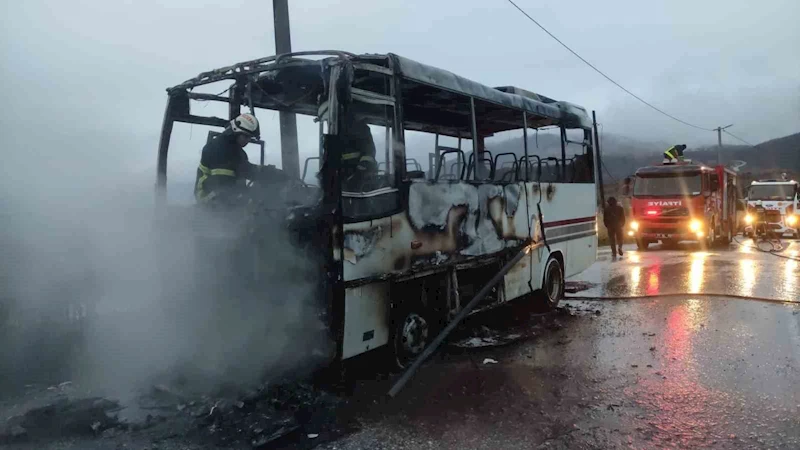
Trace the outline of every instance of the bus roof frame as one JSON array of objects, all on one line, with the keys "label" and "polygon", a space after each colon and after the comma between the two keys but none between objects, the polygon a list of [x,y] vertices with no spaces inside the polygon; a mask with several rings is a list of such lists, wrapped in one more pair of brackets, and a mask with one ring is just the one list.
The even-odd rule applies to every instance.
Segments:
[{"label": "bus roof frame", "polygon": [[[157,186],[165,187],[168,148],[174,122],[226,127],[231,119],[240,113],[242,106],[248,106],[252,112],[257,108],[291,112],[320,117],[320,95],[327,94],[331,84],[343,77],[342,67],[348,68],[351,79],[354,71],[361,71],[369,77],[390,77],[394,79],[393,95],[375,93],[352,87],[348,91],[354,98],[375,104],[393,105],[396,97],[402,104],[403,128],[462,138],[482,138],[503,131],[530,128],[536,129],[556,125],[562,128],[592,130],[592,121],[584,107],[556,100],[514,87],[493,88],[441,69],[394,54],[356,54],[335,50],[321,50],[289,53],[247,61],[201,73],[197,76],[167,89],[168,97],[159,144]],[[229,103],[229,118],[207,117],[190,114],[190,100]],[[227,89],[228,95],[192,92],[195,88],[226,80],[235,82]],[[290,87],[295,91],[292,99],[281,89],[276,88]],[[382,123],[380,117],[365,117],[369,123]],[[322,56],[322,59],[312,59],[307,56]],[[331,72],[339,75],[326,78]],[[473,149],[479,149],[473,141]]]},{"label": "bus roof frame", "polygon": [[[266,73],[297,68],[305,68],[320,71],[325,67],[346,60],[352,63],[355,68],[399,77],[419,84],[520,112],[524,111],[529,115],[529,128],[538,128],[551,125],[562,124],[567,128],[591,129],[591,120],[585,108],[568,102],[558,101],[515,87],[491,87],[441,69],[394,54],[370,54],[356,55],[352,53],[334,50],[323,50],[283,54],[247,61],[201,73],[197,76],[166,90],[171,97],[186,95],[192,100],[230,102],[230,97],[190,92],[195,88],[225,80],[239,81],[255,77],[257,85],[265,82],[271,77]],[[283,110],[309,115],[316,115],[316,105],[301,102],[291,105],[287,105],[269,101],[257,92],[253,97],[253,106],[259,108]],[[213,118],[184,117],[192,123],[211,124],[223,124]],[[319,61],[301,57],[312,56],[327,56]],[[486,135],[505,130],[495,128],[486,130]],[[463,112],[469,116],[469,111]]]}]

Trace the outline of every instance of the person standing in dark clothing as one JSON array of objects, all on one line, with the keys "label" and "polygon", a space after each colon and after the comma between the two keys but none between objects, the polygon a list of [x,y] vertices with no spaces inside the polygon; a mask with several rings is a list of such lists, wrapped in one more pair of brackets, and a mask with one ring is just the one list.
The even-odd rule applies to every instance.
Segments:
[{"label": "person standing in dark clothing", "polygon": [[269,182],[287,182],[292,179],[288,174],[272,166],[261,166],[249,163],[244,147],[254,138],[258,139],[261,135],[258,121],[253,115],[245,113],[234,119],[221,135],[215,137],[205,145],[202,151],[200,163],[197,169],[195,188],[195,199],[199,204],[208,205],[223,205],[230,206],[234,205],[240,200],[245,188],[245,180],[252,180],[257,179]]},{"label": "person standing in dark clothing", "polygon": [[608,204],[604,210],[604,223],[608,232],[613,258],[616,258],[617,252],[621,258],[623,254],[622,246],[623,242],[623,229],[625,225],[625,212],[623,207],[617,203],[616,198],[610,197],[607,202]]}]

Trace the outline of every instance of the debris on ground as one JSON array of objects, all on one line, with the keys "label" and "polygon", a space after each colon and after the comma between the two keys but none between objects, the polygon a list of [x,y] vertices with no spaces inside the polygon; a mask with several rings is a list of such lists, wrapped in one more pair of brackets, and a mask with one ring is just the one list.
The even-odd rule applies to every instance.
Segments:
[{"label": "debris on ground", "polygon": [[506,345],[517,341],[523,337],[523,334],[516,333],[501,335],[498,333],[494,336],[476,336],[458,341],[451,344],[453,346],[463,348],[475,348],[499,346]]},{"label": "debris on ground", "polygon": [[565,284],[565,293],[576,293],[588,290],[593,287],[597,286],[597,283],[593,283],[585,281],[567,281]]},{"label": "debris on ground", "polygon": [[60,399],[49,405],[32,409],[20,416],[16,416],[8,419],[6,429],[0,431],[0,442],[28,437],[53,437],[99,435],[106,430],[123,425],[114,413],[118,412],[121,408],[117,402],[97,397],[80,399]]},{"label": "debris on ground", "polygon": [[489,364],[496,364],[499,362],[495,360],[490,358],[485,358],[483,361],[483,363],[484,365]]},{"label": "debris on ground", "polygon": [[266,384],[255,392],[251,392],[236,399],[211,399],[186,410],[192,417],[202,439],[209,439],[217,445],[232,446],[248,445],[253,448],[267,448],[285,440],[298,438],[300,432],[307,428],[315,433],[304,432],[306,436],[313,439],[323,435],[334,437],[344,433],[345,427],[337,417],[336,409],[343,400],[329,393],[319,390],[304,382],[297,382],[288,384],[274,386]]}]

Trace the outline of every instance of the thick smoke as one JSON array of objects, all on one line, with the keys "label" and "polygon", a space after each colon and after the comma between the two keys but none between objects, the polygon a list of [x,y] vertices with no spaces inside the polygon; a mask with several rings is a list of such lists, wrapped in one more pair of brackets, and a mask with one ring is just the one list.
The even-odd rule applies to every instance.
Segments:
[{"label": "thick smoke", "polygon": [[92,150],[69,158],[48,152],[49,161],[30,170],[19,182],[3,186],[1,241],[4,255],[0,315],[3,343],[0,364],[7,389],[28,384],[71,380],[103,394],[124,400],[155,383],[182,381],[188,388],[206,390],[225,385],[241,387],[317,364],[330,348],[319,317],[322,306],[313,285],[318,279],[315,262],[300,255],[277,221],[266,237],[267,251],[261,253],[258,288],[243,284],[233,271],[253,263],[252,252],[234,253],[224,236],[241,236],[240,248],[249,249],[245,231],[234,223],[198,220],[191,206],[156,208],[152,172],[139,176],[123,169],[101,170]]}]

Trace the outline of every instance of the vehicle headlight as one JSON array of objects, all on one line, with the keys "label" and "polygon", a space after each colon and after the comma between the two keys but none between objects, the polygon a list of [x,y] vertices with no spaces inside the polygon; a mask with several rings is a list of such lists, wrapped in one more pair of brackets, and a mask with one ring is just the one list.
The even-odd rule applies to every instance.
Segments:
[{"label": "vehicle headlight", "polygon": [[754,219],[752,215],[748,213],[745,217],[744,219],[746,224],[752,224],[752,223]]},{"label": "vehicle headlight", "polygon": [[689,224],[689,229],[693,232],[695,232],[700,231],[703,225],[702,221],[696,219],[692,219]]},{"label": "vehicle headlight", "polygon": [[791,227],[794,227],[798,222],[798,217],[795,215],[789,215],[786,220],[786,224]]},{"label": "vehicle headlight", "polygon": [[635,221],[632,221],[630,224],[630,228],[635,231],[637,231],[639,228],[639,223]]}]

